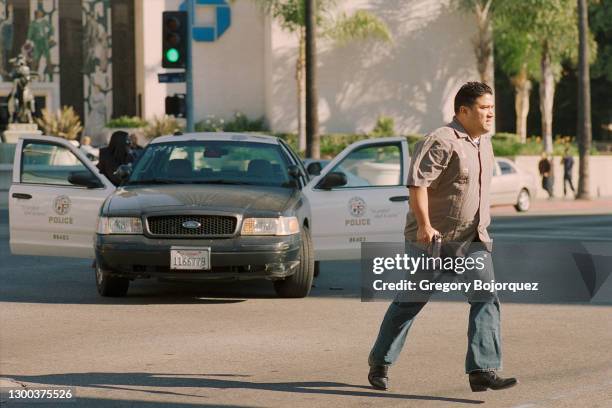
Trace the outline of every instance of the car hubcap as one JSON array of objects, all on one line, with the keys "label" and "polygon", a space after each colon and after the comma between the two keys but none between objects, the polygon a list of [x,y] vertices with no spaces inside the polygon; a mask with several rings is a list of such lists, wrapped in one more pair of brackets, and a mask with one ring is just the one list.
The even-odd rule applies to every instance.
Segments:
[{"label": "car hubcap", "polygon": [[529,205],[529,198],[528,194],[524,191],[522,191],[519,197],[519,206],[523,209],[527,209]]},{"label": "car hubcap", "polygon": [[97,282],[100,286],[102,284],[103,276],[103,274],[100,268],[100,267],[97,266],[96,269],[96,276]]}]

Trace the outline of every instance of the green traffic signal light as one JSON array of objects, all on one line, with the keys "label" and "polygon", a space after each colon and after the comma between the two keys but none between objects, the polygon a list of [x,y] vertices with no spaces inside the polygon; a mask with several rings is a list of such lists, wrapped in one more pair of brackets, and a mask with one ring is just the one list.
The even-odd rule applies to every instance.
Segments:
[{"label": "green traffic signal light", "polygon": [[180,57],[180,55],[177,49],[175,48],[171,48],[167,50],[166,55],[166,60],[172,63],[174,63],[178,61]]}]

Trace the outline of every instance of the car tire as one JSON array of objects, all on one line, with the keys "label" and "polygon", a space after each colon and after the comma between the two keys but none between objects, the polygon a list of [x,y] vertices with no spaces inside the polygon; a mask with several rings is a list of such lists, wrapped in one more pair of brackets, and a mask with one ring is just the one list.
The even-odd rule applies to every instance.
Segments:
[{"label": "car tire", "polygon": [[299,256],[300,260],[300,264],[294,274],[282,280],[274,281],[274,287],[277,295],[284,298],[302,298],[308,296],[311,289],[314,276],[314,267],[313,246],[309,231],[307,227],[303,227],[301,234],[301,243]]},{"label": "car tire", "polygon": [[126,278],[111,276],[108,271],[102,270],[96,262],[95,271],[96,286],[99,294],[104,297],[122,297],[126,295],[129,287],[130,281]]},{"label": "car tire", "polygon": [[516,203],[514,206],[517,211],[520,212],[525,212],[529,210],[530,206],[530,195],[527,189],[523,188],[519,193]]}]

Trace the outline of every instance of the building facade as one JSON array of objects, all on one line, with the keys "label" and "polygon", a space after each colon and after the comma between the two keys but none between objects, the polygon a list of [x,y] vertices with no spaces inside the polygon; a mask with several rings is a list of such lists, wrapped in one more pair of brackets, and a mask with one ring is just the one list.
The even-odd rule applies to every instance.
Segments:
[{"label": "building facade", "polygon": [[[172,71],[161,68],[162,12],[186,7],[182,0],[0,0],[0,104],[11,89],[9,60],[21,52],[29,53],[32,69],[38,73],[34,87],[39,105],[55,109],[63,105],[73,106],[83,119],[86,134],[96,135],[111,118],[123,115],[137,115],[147,119],[164,114],[166,96],[185,92],[184,84],[158,83],[158,73]],[[479,79],[471,41],[475,33],[474,17],[460,13],[448,0],[340,0],[330,18],[364,9],[380,18],[389,28],[393,41],[388,43],[369,40],[356,40],[343,44],[321,37],[318,41],[318,63],[319,113],[322,132],[368,132],[381,115],[393,117],[399,133],[424,133],[451,119],[453,94],[464,81]],[[263,14],[251,0],[195,0],[194,30],[202,34],[193,44],[195,121],[203,120],[210,116],[227,119],[240,112],[251,118],[264,117],[272,131],[295,132],[297,127],[296,61],[298,53],[298,35],[284,30],[278,22]]]}]

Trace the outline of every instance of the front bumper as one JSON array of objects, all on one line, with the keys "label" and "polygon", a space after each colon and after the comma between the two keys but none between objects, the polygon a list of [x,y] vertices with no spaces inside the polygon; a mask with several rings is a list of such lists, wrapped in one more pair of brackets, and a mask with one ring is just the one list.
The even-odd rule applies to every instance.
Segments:
[{"label": "front bumper", "polygon": [[[225,239],[169,239],[149,238],[143,235],[96,235],[95,242],[96,261],[101,268],[114,276],[126,277],[131,279],[153,277],[182,280],[235,280],[258,279],[278,280],[294,274],[299,264],[299,254],[301,239],[299,234],[288,236],[241,236]],[[189,247],[211,247],[210,259],[211,269],[188,271],[170,270],[170,250],[172,246]]]}]

